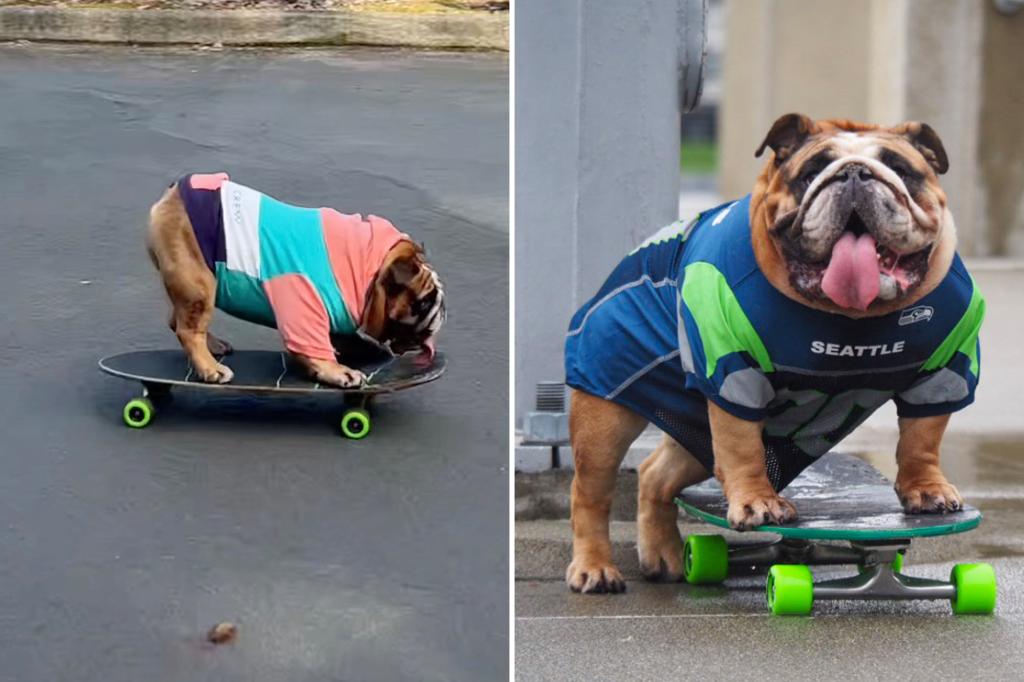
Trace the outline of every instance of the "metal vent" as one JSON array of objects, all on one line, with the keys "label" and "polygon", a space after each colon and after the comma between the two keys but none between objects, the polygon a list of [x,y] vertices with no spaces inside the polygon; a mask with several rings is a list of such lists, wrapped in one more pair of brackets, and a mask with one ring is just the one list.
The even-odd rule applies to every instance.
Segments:
[{"label": "metal vent", "polygon": [[542,381],[537,383],[536,398],[536,410],[525,413],[523,421],[523,444],[531,444],[558,445],[568,443],[568,416],[566,410],[566,386],[563,382],[549,381]]},{"label": "metal vent", "polygon": [[537,384],[536,397],[536,410],[539,412],[565,412],[566,396],[566,388],[563,382],[542,381]]}]

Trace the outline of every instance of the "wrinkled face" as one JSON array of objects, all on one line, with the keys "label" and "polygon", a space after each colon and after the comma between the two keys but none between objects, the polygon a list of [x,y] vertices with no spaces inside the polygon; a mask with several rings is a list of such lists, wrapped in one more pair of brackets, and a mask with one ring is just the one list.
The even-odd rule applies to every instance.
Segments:
[{"label": "wrinkled face", "polygon": [[446,317],[444,290],[436,273],[430,265],[418,260],[397,264],[391,268],[384,282],[386,319],[381,339],[396,355],[423,348],[431,357],[434,352],[434,337],[439,331]]},{"label": "wrinkled face", "polygon": [[946,198],[935,176],[948,168],[945,152],[935,133],[926,125],[912,122],[892,129],[841,122],[814,122],[805,117],[790,114],[778,120],[762,146],[774,149],[775,158],[762,175],[770,236],[785,261],[791,286],[802,296],[811,300],[826,300],[841,308],[864,311],[873,305],[893,304],[908,296],[923,280],[929,269],[929,257],[943,226]]}]

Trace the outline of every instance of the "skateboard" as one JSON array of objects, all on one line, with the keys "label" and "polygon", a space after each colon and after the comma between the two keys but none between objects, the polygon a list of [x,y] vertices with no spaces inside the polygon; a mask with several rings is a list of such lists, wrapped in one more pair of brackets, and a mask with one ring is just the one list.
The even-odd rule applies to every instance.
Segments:
[{"label": "skateboard", "polygon": [[318,383],[308,378],[303,370],[290,360],[287,353],[270,351],[235,351],[228,356],[216,356],[219,362],[224,358],[235,374],[233,380],[226,384],[204,383],[195,376],[188,358],[182,350],[153,350],[131,352],[109,356],[99,360],[99,368],[106,374],[142,383],[142,395],[127,401],[121,413],[126,425],[133,428],[144,428],[152,422],[158,406],[168,403],[172,387],[183,387],[190,389],[264,395],[269,394],[296,395],[327,394],[341,398],[347,406],[340,420],[341,434],[353,440],[368,436],[372,425],[369,409],[375,396],[407,389],[436,380],[444,373],[447,363],[445,355],[439,352],[430,359],[425,355],[404,355],[396,358],[378,359],[352,366],[364,372],[368,382],[359,388],[343,389]]},{"label": "skateboard", "polygon": [[[730,547],[721,535],[689,535],[683,546],[684,577],[690,584],[716,584],[725,580],[730,568],[768,568],[766,598],[769,611],[776,615],[811,614],[815,601],[865,599],[948,599],[955,614],[991,614],[996,604],[996,579],[992,566],[985,563],[954,565],[949,582],[906,576],[902,572],[904,556],[913,538],[965,532],[978,526],[983,515],[970,505],[948,514],[905,515],[890,482],[869,464],[849,455],[830,453],[819,459],[782,492],[796,507],[800,517],[791,525],[762,525],[754,530],[778,535],[777,539],[764,543]],[[678,493],[674,501],[684,512],[707,523],[728,529],[727,503],[717,481],[711,480]],[[856,565],[857,575],[815,582],[809,565]]]}]

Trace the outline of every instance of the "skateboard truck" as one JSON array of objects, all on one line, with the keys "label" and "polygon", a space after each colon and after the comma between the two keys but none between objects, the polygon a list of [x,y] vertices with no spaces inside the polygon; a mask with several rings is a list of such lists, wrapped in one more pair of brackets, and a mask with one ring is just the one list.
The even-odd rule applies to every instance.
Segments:
[{"label": "skateboard truck", "polygon": [[[831,453],[822,456],[786,488],[787,495],[802,513],[795,522],[782,525],[766,524],[753,529],[776,536],[774,541],[730,547],[722,535],[690,535],[683,545],[683,575],[690,584],[718,584],[726,579],[731,569],[767,568],[766,597],[770,612],[777,615],[810,614],[816,600],[893,600],[948,599],[955,614],[992,614],[996,600],[996,578],[991,564],[955,564],[948,581],[918,578],[903,574],[903,558],[914,538],[965,532],[978,527],[983,515],[975,508],[965,504],[957,513],[907,515],[893,492],[893,484],[869,464],[851,455]],[[675,498],[676,504],[695,519],[723,528],[729,528],[728,503],[717,481],[711,480],[683,490]],[[857,574],[815,582],[809,566],[857,566]]]},{"label": "skateboard truck", "polygon": [[[902,575],[903,558],[911,540],[851,541],[848,546],[817,543],[802,539],[782,538],[766,543],[729,547],[721,535],[690,535],[684,545],[684,576],[690,584],[714,584],[724,580],[730,567],[770,567],[766,584],[766,600],[770,612],[775,615],[798,615],[811,613],[815,600],[949,600],[955,614],[987,614],[993,612],[996,596],[995,573],[989,564],[959,564],[954,566],[949,582]],[[858,575],[815,582],[809,565],[858,565]]]}]

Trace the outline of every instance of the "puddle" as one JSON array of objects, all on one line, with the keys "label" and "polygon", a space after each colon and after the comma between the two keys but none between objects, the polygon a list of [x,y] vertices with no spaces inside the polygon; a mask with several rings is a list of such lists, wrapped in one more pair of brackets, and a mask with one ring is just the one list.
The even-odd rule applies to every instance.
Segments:
[{"label": "puddle", "polygon": [[1024,547],[1016,547],[1003,544],[992,544],[976,543],[971,545],[978,559],[989,559],[1019,557],[1024,557]]},{"label": "puddle", "polygon": [[[1009,496],[1022,498],[1020,508],[1024,508],[1024,439],[981,438],[951,435],[943,441],[941,465],[948,478],[963,491],[972,491],[982,493],[1004,493]],[[894,451],[870,450],[851,453],[873,465],[888,478],[893,479],[897,473]]]}]

